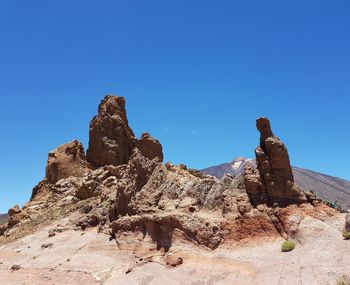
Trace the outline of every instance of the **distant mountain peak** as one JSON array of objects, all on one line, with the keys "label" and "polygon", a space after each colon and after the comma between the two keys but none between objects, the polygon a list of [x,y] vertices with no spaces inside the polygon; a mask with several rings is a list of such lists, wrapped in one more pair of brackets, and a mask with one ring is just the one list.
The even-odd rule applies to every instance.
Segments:
[{"label": "distant mountain peak", "polygon": [[221,178],[226,174],[229,174],[233,176],[237,176],[242,174],[244,169],[244,165],[249,162],[254,168],[256,164],[255,159],[242,157],[243,156],[239,156],[235,158],[230,162],[214,166],[201,170],[202,173],[216,177],[220,179]]},{"label": "distant mountain peak", "polygon": [[247,158],[242,156],[237,156],[239,157],[235,157],[232,161],[231,163],[243,161],[247,160]]}]

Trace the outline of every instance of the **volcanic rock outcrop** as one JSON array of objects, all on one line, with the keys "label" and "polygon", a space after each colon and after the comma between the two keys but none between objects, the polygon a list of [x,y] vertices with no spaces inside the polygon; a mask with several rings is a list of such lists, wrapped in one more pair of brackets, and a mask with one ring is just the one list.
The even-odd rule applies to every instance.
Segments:
[{"label": "volcanic rock outcrop", "polygon": [[[175,239],[185,240],[212,249],[225,244],[264,237],[288,236],[291,228],[289,218],[291,211],[287,208],[267,207],[275,202],[281,205],[306,201],[305,196],[300,193],[291,175],[288,154],[284,146],[273,134],[266,119],[258,120],[258,128],[261,132],[261,146],[257,148],[258,170],[247,169],[245,175],[234,178],[228,175],[220,180],[210,176],[206,176],[195,170],[189,169],[184,165],[175,166],[169,163],[163,164],[162,146],[158,141],[145,132],[138,141],[129,126],[126,114],[124,98],[109,95],[99,104],[98,115],[91,120],[89,147],[86,160],[82,146],[77,140],[64,145],[50,153],[46,173],[46,178],[34,188],[31,200],[21,209],[13,209],[8,226],[0,228],[0,234],[12,239],[24,235],[53,220],[68,217],[73,224],[83,230],[89,227],[98,227],[99,231],[108,234],[121,245],[146,239],[153,241],[158,249],[168,251]],[[312,205],[304,204],[294,211],[300,213],[316,211]],[[324,214],[328,208],[320,205],[317,211]]]},{"label": "volcanic rock outcrop", "polygon": [[83,145],[76,140],[70,142],[62,145],[57,148],[49,153],[48,158],[46,169],[46,177],[50,183],[55,183],[61,179],[66,178],[72,176],[78,177],[84,175],[88,170]]},{"label": "volcanic rock outcrop", "polygon": [[305,196],[294,182],[294,179],[287,149],[280,139],[274,135],[271,129],[270,123],[267,118],[259,118],[257,121],[257,128],[260,133],[260,145],[255,150],[257,165],[256,171],[252,166],[248,165],[246,166],[244,175],[246,188],[253,205],[266,204],[271,206],[276,203],[280,206],[285,206],[291,204],[298,204],[307,202],[307,198]]},{"label": "volcanic rock outcrop", "polygon": [[118,96],[107,95],[101,102],[98,109],[98,115],[94,117],[90,124],[90,134],[89,147],[87,151],[87,160],[97,167],[105,165],[115,165],[126,164],[131,156],[132,150],[136,143],[135,135],[129,126],[125,108],[125,98]]},{"label": "volcanic rock outcrop", "polygon": [[23,214],[22,211],[18,205],[15,205],[15,206],[9,209],[8,212],[9,220],[8,218],[7,228],[11,229],[13,227],[19,223],[20,223],[20,221],[28,217],[27,216],[24,212]]},{"label": "volcanic rock outcrop", "polygon": [[141,151],[142,155],[151,160],[157,157],[159,161],[163,161],[163,157],[162,146],[159,141],[150,136],[147,132],[144,132],[141,136],[137,143],[137,148]]}]

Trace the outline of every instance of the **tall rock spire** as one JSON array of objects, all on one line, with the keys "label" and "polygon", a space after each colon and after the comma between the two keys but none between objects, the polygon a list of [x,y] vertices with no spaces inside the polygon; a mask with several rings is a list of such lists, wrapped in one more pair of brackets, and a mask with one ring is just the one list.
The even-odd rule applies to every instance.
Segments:
[{"label": "tall rock spire", "polygon": [[250,195],[252,203],[256,205],[261,203],[265,203],[269,205],[276,203],[281,206],[292,204],[299,204],[307,201],[305,196],[294,182],[294,179],[287,149],[280,139],[274,135],[271,129],[270,123],[267,118],[259,118],[257,121],[257,128],[260,133],[260,146],[257,147],[255,151],[257,163],[257,170],[252,169],[252,167],[247,166],[245,170],[245,182],[248,194]]},{"label": "tall rock spire", "polygon": [[90,124],[89,137],[89,147],[87,151],[87,159],[93,166],[114,165],[118,165],[127,163],[132,153],[132,150],[136,144],[136,140],[132,129],[129,127],[125,107],[125,98],[118,96],[107,95],[101,102],[98,109],[98,115],[93,118]]}]

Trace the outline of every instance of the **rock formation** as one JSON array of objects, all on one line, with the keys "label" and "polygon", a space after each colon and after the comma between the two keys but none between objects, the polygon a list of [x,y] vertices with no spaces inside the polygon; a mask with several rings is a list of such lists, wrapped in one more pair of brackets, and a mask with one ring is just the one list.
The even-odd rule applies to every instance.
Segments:
[{"label": "rock formation", "polygon": [[9,209],[8,212],[8,216],[11,217],[17,214],[21,213],[21,209],[20,209],[19,205],[15,205],[15,206]]},{"label": "rock formation", "polygon": [[[162,164],[163,156],[161,143],[145,132],[138,141],[127,123],[124,98],[108,96],[101,103],[98,114],[90,124],[90,143],[87,162],[81,143],[74,141],[61,146],[49,154],[45,178],[34,187],[30,201],[22,207],[15,206],[8,211],[9,219],[7,225],[0,225],[0,284],[11,284],[132,284],[175,284],[276,284],[317,284],[321,277],[329,283],[329,275],[338,276],[347,270],[350,258],[345,254],[350,245],[341,236],[340,227],[344,222],[345,214],[340,214],[326,205],[317,203],[312,193],[301,194],[293,180],[287,149],[273,134],[267,119],[259,119],[257,126],[261,133],[261,142],[256,151],[258,169],[247,166],[244,175],[225,175],[221,180],[182,165]],[[279,250],[279,244],[287,238],[303,244],[287,258]],[[346,215],[345,230],[350,230],[350,216]],[[315,256],[325,265],[314,267]]]},{"label": "rock formation", "polygon": [[146,132],[144,132],[141,136],[137,143],[137,148],[141,151],[142,155],[149,159],[153,160],[155,158],[159,158],[157,159],[161,162],[163,161],[163,157],[162,146],[159,141],[153,138]]},{"label": "rock formation", "polygon": [[20,223],[20,221],[25,219],[29,217],[27,216],[25,212],[24,214],[18,205],[15,205],[15,206],[9,209],[8,212],[9,219],[8,220],[7,228],[10,229],[14,227],[16,225]]},{"label": "rock formation", "polygon": [[291,204],[298,204],[308,202],[305,196],[294,182],[294,179],[287,149],[280,139],[274,135],[271,129],[270,123],[267,118],[259,118],[257,121],[257,128],[260,133],[260,145],[255,150],[257,165],[256,171],[252,166],[248,165],[246,166],[244,175],[246,188],[253,205],[263,204],[272,205],[276,203],[281,206],[285,206]]},{"label": "rock formation", "polygon": [[[273,135],[267,119],[258,120],[258,128],[261,132],[261,145],[257,149],[258,170],[246,169],[245,175],[234,178],[228,175],[220,180],[210,176],[206,176],[195,170],[189,169],[184,165],[175,166],[169,163],[162,164],[163,156],[161,143],[144,132],[138,141],[128,124],[124,98],[109,95],[100,103],[98,115],[91,120],[89,148],[86,161],[82,145],[77,140],[61,146],[49,154],[46,176],[33,190],[31,201],[21,209],[13,208],[8,225],[0,228],[0,235],[15,238],[59,218],[68,217],[74,225],[84,230],[88,227],[98,227],[99,231],[110,235],[120,245],[149,238],[155,243],[157,249],[168,251],[176,239],[182,239],[212,249],[224,244],[265,237],[288,236],[288,212],[277,207],[269,208],[275,203],[282,205],[301,202],[306,199],[293,182],[287,150],[281,142]],[[170,265],[180,263],[180,258],[169,262]]]},{"label": "rock formation", "polygon": [[[182,232],[186,237],[186,239],[213,249],[217,247],[223,241],[222,232],[223,229],[221,223],[223,219],[223,200],[226,195],[231,195],[232,203],[226,205],[225,216],[240,216],[250,211],[250,206],[248,197],[243,190],[239,190],[236,185],[232,185],[232,180],[221,182],[213,178],[207,177],[198,177],[193,175],[184,166],[174,166],[170,164],[163,165],[158,164],[152,173],[147,182],[142,188],[134,192],[127,207],[126,215],[121,215],[111,223],[112,233],[118,240],[125,231],[138,231],[148,235],[156,242],[158,248],[162,248],[167,251],[171,246],[172,242],[173,233],[177,231]],[[205,218],[205,212],[216,211],[221,211],[222,215],[212,219]],[[120,205],[116,205],[115,210],[120,209]],[[241,215],[238,209],[241,207]]]},{"label": "rock formation", "polygon": [[95,166],[98,167],[106,165],[117,165],[126,164],[131,156],[132,150],[136,142],[134,134],[128,124],[125,107],[125,98],[118,96],[107,95],[101,102],[98,109],[98,115],[94,117],[90,124],[90,128],[89,147],[87,151],[87,160]]},{"label": "rock formation", "polygon": [[84,175],[88,171],[87,164],[85,156],[84,149],[81,143],[76,140],[70,142],[62,145],[57,148],[49,153],[48,158],[46,169],[46,177],[50,183],[55,183],[61,179],[66,178],[72,176],[78,177]]}]

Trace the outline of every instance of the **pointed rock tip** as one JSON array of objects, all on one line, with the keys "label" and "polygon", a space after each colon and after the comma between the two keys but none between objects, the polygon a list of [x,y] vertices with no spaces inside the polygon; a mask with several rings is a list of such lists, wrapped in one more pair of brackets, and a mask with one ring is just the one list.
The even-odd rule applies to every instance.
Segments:
[{"label": "pointed rock tip", "polygon": [[126,113],[125,109],[126,101],[124,97],[111,94],[107,94],[101,101],[98,108],[98,112],[101,114],[102,113],[107,113],[111,115],[112,115],[117,112],[122,113]]},{"label": "pointed rock tip", "polygon": [[159,161],[163,161],[163,155],[162,146],[160,142],[156,139],[151,136],[148,132],[143,132],[140,138],[137,143],[137,147],[141,152],[144,156],[151,160],[157,157]]},{"label": "pointed rock tip", "polygon": [[121,96],[117,96],[109,94],[100,102],[98,109],[98,114],[90,121],[89,140],[89,147],[87,151],[87,160],[93,165],[99,167],[105,165],[115,165],[126,164],[130,157],[136,141],[135,136],[132,130],[129,126],[125,106],[125,98]]},{"label": "pointed rock tip", "polygon": [[125,101],[125,98],[122,96],[111,93],[108,93],[108,95],[107,93],[102,101],[107,101],[111,99],[114,100],[120,100]]},{"label": "pointed rock tip", "polygon": [[84,175],[88,170],[88,166],[86,160],[84,149],[82,143],[76,140],[73,140],[69,142],[59,146],[53,151],[49,152],[48,157],[46,168],[46,177],[50,183],[55,183],[61,179],[71,176],[79,177]]},{"label": "pointed rock tip", "polygon": [[261,135],[261,141],[263,141],[267,139],[269,137],[273,137],[274,135],[271,129],[271,127],[269,119],[266,117],[261,117],[256,120],[256,124],[257,128]]}]

